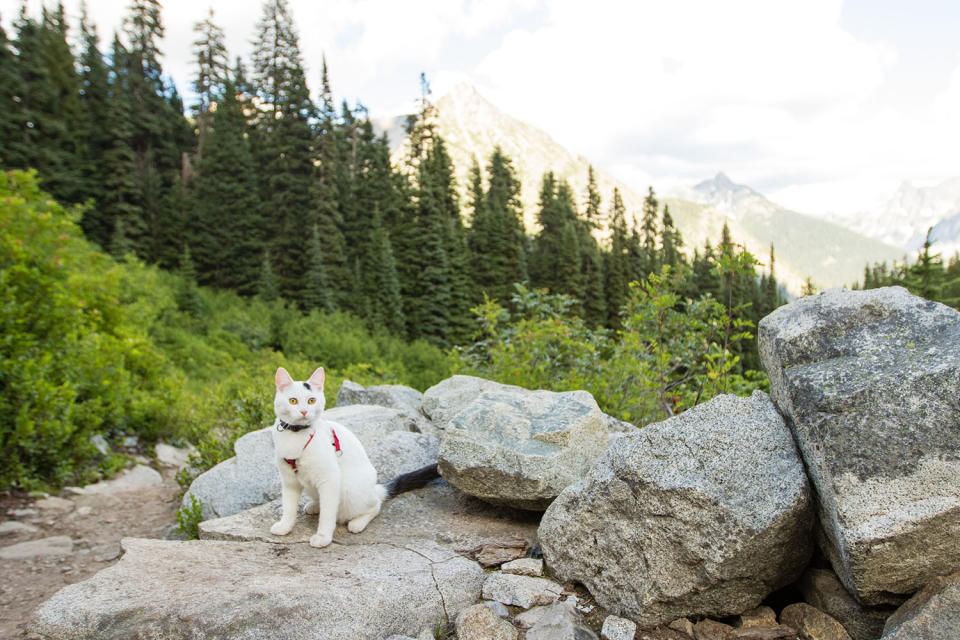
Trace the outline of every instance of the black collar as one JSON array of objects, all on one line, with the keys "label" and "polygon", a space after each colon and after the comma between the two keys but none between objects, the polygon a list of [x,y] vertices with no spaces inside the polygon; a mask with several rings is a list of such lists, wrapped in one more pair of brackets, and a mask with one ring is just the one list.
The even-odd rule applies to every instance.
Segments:
[{"label": "black collar", "polygon": [[282,431],[287,430],[297,432],[308,428],[312,425],[307,424],[301,425],[291,424],[287,423],[282,420],[279,420],[278,431]]}]

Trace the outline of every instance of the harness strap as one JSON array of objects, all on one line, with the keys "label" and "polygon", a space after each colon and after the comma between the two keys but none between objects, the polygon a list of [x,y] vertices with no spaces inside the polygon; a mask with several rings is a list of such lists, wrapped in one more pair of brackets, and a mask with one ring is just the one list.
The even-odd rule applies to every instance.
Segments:
[{"label": "harness strap", "polygon": [[[342,455],[339,439],[334,429],[331,429],[333,440],[332,444],[337,455]],[[284,457],[284,461],[291,466],[295,473],[298,472],[297,463],[297,458],[289,459]],[[316,433],[311,433],[302,450],[305,450],[312,440],[315,434]]]}]

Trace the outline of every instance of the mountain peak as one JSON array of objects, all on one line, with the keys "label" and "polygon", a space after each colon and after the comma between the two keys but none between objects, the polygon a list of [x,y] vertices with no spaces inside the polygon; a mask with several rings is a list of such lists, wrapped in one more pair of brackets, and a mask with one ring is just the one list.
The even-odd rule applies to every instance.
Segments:
[{"label": "mountain peak", "polygon": [[722,171],[716,174],[714,178],[702,181],[693,187],[696,192],[713,195],[718,194],[733,193],[743,191],[753,191],[748,187],[735,183]]}]

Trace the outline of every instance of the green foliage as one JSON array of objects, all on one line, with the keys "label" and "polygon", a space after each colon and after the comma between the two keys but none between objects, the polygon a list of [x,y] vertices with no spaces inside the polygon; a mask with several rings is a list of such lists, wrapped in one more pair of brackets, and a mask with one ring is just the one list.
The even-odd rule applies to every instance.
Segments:
[{"label": "green foliage", "polygon": [[[528,290],[518,285],[512,301],[513,313],[490,299],[475,309],[480,326],[474,345],[457,351],[455,369],[511,384],[562,391],[585,389],[591,392],[605,412],[640,426],[667,418],[721,393],[749,394],[752,390],[767,387],[764,373],[743,369],[734,351],[740,343],[751,338],[748,323],[730,315],[729,309],[708,294],[694,300],[680,296],[690,272],[664,268],[660,274],[652,274],[645,283],[632,282],[627,302],[621,312],[621,329],[615,332],[587,327],[579,318],[568,315],[573,302],[568,296]],[[745,265],[750,261],[744,257],[737,265]]]},{"label": "green foliage", "polygon": [[199,538],[199,524],[202,520],[202,501],[194,495],[190,495],[191,503],[189,507],[182,506],[177,513],[177,520],[178,524],[177,529],[187,540],[194,540]]},{"label": "green foliage", "polygon": [[343,378],[365,383],[403,383],[424,389],[450,374],[446,354],[424,342],[407,343],[382,331],[370,332],[362,321],[350,314],[313,312],[306,316],[284,300],[267,301],[194,285],[186,251],[182,273],[165,272],[131,259],[121,263],[91,248],[76,223],[83,211],[64,209],[39,190],[35,175],[15,171],[0,174],[0,285],[6,293],[0,312],[0,489],[41,487],[85,482],[117,469],[120,459],[100,456],[89,440],[97,432],[112,440],[134,433],[147,443],[159,439],[193,442],[197,449],[192,472],[183,474],[182,481],[232,455],[232,442],[243,433],[262,427],[272,418],[273,373],[281,365],[304,377],[318,365],[327,367],[326,395],[331,407]]}]

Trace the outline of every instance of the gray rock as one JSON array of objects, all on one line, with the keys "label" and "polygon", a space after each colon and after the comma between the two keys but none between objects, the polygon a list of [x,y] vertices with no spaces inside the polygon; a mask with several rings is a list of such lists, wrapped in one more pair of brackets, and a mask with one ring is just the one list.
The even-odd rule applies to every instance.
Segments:
[{"label": "gray rock", "polygon": [[503,564],[500,568],[501,572],[512,574],[538,577],[543,575],[543,560],[538,558],[521,558]]},{"label": "gray rock", "polygon": [[0,559],[11,560],[31,558],[40,556],[59,555],[67,555],[73,552],[73,542],[69,536],[61,535],[23,542],[0,548]]},{"label": "gray rock", "polygon": [[542,605],[533,607],[516,615],[513,620],[514,624],[521,630],[526,630],[532,628],[543,616],[550,607],[546,605]]},{"label": "gray rock", "polygon": [[281,490],[270,427],[245,434],[233,444],[236,456],[220,463],[194,479],[183,498],[182,506],[189,509],[192,495],[202,501],[202,516],[204,520],[232,515],[277,498]]},{"label": "gray rock", "polygon": [[866,607],[855,600],[843,586],[832,570],[815,568],[809,568],[797,584],[807,603],[826,613],[839,622],[846,630],[853,640],[875,640],[880,637],[886,620],[894,611],[894,607]]},{"label": "gray rock", "polygon": [[402,546],[383,544],[343,547],[336,544],[321,551],[307,546],[283,546],[205,541],[189,542],[125,539],[122,560],[86,581],[65,587],[38,609],[31,628],[47,640],[114,639],[176,637],[248,640],[263,638],[299,640],[306,638],[381,638],[453,619],[459,611],[477,601],[484,572],[477,564],[425,541]]},{"label": "gray rock", "polygon": [[953,640],[960,636],[960,571],[949,575],[935,578],[896,611],[885,624],[882,640]]},{"label": "gray rock", "polygon": [[494,601],[486,601],[481,604],[488,607],[497,615],[502,618],[510,618],[510,612],[504,604]]},{"label": "gray rock", "polygon": [[516,606],[526,609],[539,605],[547,605],[557,600],[562,593],[562,586],[552,581],[544,578],[515,575],[494,572],[489,574],[483,585],[482,595],[486,599],[496,601],[506,605]]},{"label": "gray rock", "polygon": [[457,617],[455,625],[457,640],[516,640],[519,632],[508,622],[504,620],[489,607],[484,604],[477,604],[461,611]]},{"label": "gray rock", "polygon": [[596,640],[597,636],[594,632],[584,625],[582,619],[570,602],[566,601],[551,604],[537,622],[526,632],[526,640]]},{"label": "gray rock", "polygon": [[436,436],[406,431],[392,431],[382,438],[367,450],[369,459],[378,473],[378,482],[386,483],[398,475],[410,472],[432,464],[437,464],[439,449],[439,440]]},{"label": "gray rock", "polygon": [[533,510],[543,510],[567,486],[581,479],[608,446],[607,422],[592,396],[584,391],[558,393],[547,391],[532,391],[501,385],[498,389],[483,392],[445,423],[439,454],[439,470],[444,479],[467,493],[492,503]]},{"label": "gray rock", "polygon": [[87,486],[83,488],[85,493],[90,494],[112,495],[132,491],[136,491],[146,487],[158,486],[163,483],[163,479],[159,472],[145,465],[140,464],[124,471],[116,477]]},{"label": "gray rock", "polygon": [[602,640],[633,640],[637,628],[635,623],[629,620],[613,615],[609,615],[604,620],[601,630],[601,636]]},{"label": "gray rock", "polygon": [[344,380],[338,392],[336,400],[336,407],[342,407],[350,405],[372,405],[399,409],[411,415],[419,413],[422,403],[423,394],[413,388],[401,385],[378,385],[366,387],[349,380]]},{"label": "gray rock", "polygon": [[[538,519],[528,512],[495,507],[466,495],[440,480],[424,488],[402,494],[384,504],[380,514],[359,534],[348,533],[343,526],[337,527],[333,541],[343,544],[368,544],[378,542],[402,543],[409,540],[429,539],[454,549],[466,551],[481,545],[515,537],[528,541],[535,540]],[[201,539],[245,541],[262,541],[292,544],[305,544],[316,531],[317,517],[301,513],[294,528],[288,535],[281,537],[270,535],[270,526],[279,518],[280,508],[279,500],[229,517],[200,523]]]},{"label": "gray rock", "polygon": [[481,394],[487,391],[519,390],[523,388],[510,385],[506,385],[478,377],[462,375],[455,375],[427,389],[423,394],[422,409],[425,415],[440,429],[445,429],[449,420],[477,398]]},{"label": "gray rock", "polygon": [[773,627],[777,625],[777,617],[776,613],[772,608],[765,606],[761,606],[743,612],[737,617],[736,628]]},{"label": "gray rock", "polygon": [[193,452],[193,447],[184,448],[180,448],[164,443],[157,443],[155,446],[155,453],[158,463],[164,466],[179,469],[186,467]]},{"label": "gray rock", "polygon": [[751,397],[719,396],[664,422],[654,424],[616,441],[583,481],[566,489],[545,513],[538,532],[546,563],[560,579],[583,582],[599,604],[614,614],[629,618],[646,628],[687,616],[731,616],[758,605],[769,592],[795,581],[811,556],[813,518],[810,489],[790,432],[766,394],[756,391]]},{"label": "gray rock", "polygon": [[106,456],[110,454],[110,447],[108,442],[102,434],[96,434],[90,437],[90,442],[102,456]]},{"label": "gray rock", "polygon": [[414,431],[415,423],[403,411],[386,407],[362,405],[349,405],[342,407],[337,407],[323,412],[324,419],[344,425],[356,435],[363,445],[368,452],[374,445],[393,431]]},{"label": "gray rock", "polygon": [[17,521],[11,520],[0,523],[0,535],[28,534],[38,531],[38,527]]},{"label": "gray rock", "polygon": [[833,290],[783,306],[758,323],[759,352],[770,379],[771,397],[789,421],[817,492],[824,550],[845,587],[865,604],[898,603],[937,575],[948,572],[960,563],[960,448],[960,312],[914,296],[898,286],[865,291]]},{"label": "gray rock", "polygon": [[851,640],[849,635],[840,623],[822,611],[805,603],[794,603],[784,608],[780,616],[781,623],[792,628],[803,638],[814,638],[818,640]]},{"label": "gray rock", "polygon": [[74,502],[68,499],[56,497],[46,497],[35,502],[35,507],[41,511],[68,512],[73,510],[75,506]]}]

